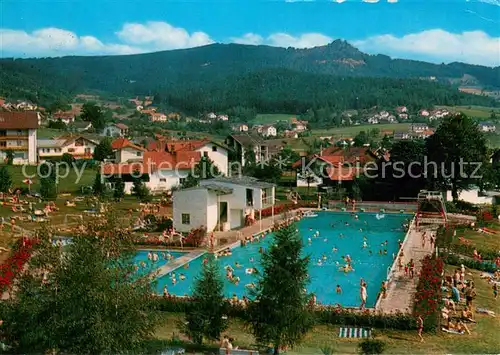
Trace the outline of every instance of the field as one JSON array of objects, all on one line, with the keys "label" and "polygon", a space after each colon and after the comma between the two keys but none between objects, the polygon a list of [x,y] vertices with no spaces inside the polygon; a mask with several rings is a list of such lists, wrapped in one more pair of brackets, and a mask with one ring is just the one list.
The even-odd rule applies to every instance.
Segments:
[{"label": "field", "polygon": [[497,116],[500,116],[500,108],[496,108],[479,106],[438,106],[441,108],[445,108],[452,112],[461,112],[471,117],[483,119],[489,119],[492,112],[495,112]]},{"label": "field", "polygon": [[275,123],[278,121],[290,121],[290,119],[296,117],[296,115],[292,114],[257,114],[256,117],[251,123],[256,124],[270,124]]},{"label": "field", "polygon": [[487,140],[488,145],[492,148],[500,148],[500,132],[498,133],[489,133],[485,135]]},{"label": "field", "polygon": [[406,131],[409,129],[410,123],[394,123],[392,124],[360,125],[328,129],[324,129],[312,130],[313,136],[334,136],[340,138],[345,137],[349,137],[353,138],[355,136],[361,131],[368,131],[374,129],[378,129],[380,132],[385,131]]}]

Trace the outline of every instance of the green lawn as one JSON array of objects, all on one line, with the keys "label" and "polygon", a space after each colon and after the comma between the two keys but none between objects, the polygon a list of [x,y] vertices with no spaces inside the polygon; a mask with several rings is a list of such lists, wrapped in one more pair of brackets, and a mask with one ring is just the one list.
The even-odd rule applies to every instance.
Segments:
[{"label": "green lawn", "polygon": [[270,124],[275,123],[278,121],[290,121],[291,118],[297,117],[297,115],[293,114],[257,114],[255,119],[251,122],[254,124]]},{"label": "green lawn", "polygon": [[394,123],[392,124],[379,124],[371,125],[373,124],[343,127],[339,128],[325,129],[312,130],[312,134],[315,136],[325,136],[346,137],[353,137],[361,131],[368,131],[373,129],[377,129],[382,132],[386,130],[389,131],[405,131],[409,129],[410,123]]},{"label": "green lawn", "polygon": [[[479,314],[474,314],[477,324],[468,325],[472,335],[453,335],[440,332],[434,335],[430,334],[424,334],[425,343],[420,343],[417,339],[417,335],[415,331],[374,330],[374,336],[386,342],[387,346],[385,353],[394,354],[401,354],[410,353],[414,354],[479,353],[497,353],[500,348],[500,338],[498,334],[500,327],[500,316],[495,318]],[[332,326],[318,326],[309,332],[301,345],[292,350],[287,354],[322,354],[320,349],[325,346],[330,347],[334,353],[351,354],[357,353],[357,346],[360,340],[352,339],[338,339],[339,328]],[[491,286],[479,277],[480,271],[470,270],[471,274],[466,277],[474,279],[477,290],[477,296],[475,306],[488,308],[500,315],[500,299],[494,301]],[[179,333],[178,322],[184,318],[182,314],[163,313],[162,318],[162,324],[158,326],[156,335],[159,339],[166,340],[171,339],[173,334],[184,340],[188,340]],[[235,339],[235,344],[243,348],[251,346],[256,342],[249,332],[244,323],[236,319],[232,319],[229,328],[225,333]],[[449,274],[456,268],[448,265],[445,270]]]},{"label": "green lawn", "polygon": [[500,148],[500,133],[489,133],[485,135],[487,140],[488,145],[492,148]]},{"label": "green lawn", "polygon": [[479,249],[500,250],[500,223],[496,223],[493,227],[490,227],[490,229],[494,229],[499,233],[493,234],[480,233],[476,231],[470,230],[471,229],[463,230],[457,229],[457,238],[456,243],[458,243],[458,237],[463,237],[471,241],[473,245]]},{"label": "green lawn", "polygon": [[[60,173],[60,178],[58,184],[58,193],[72,193],[79,192],[82,186],[92,185],[95,178],[96,172],[95,170],[87,168],[82,171],[81,168],[78,168],[78,173],[73,169],[70,170],[66,176],[64,176],[67,172],[61,168]],[[33,181],[32,190],[38,192],[40,180],[39,175],[37,172],[37,166],[13,166],[15,165],[7,167],[11,175],[13,187],[26,187],[28,186],[21,181],[30,177]],[[78,177],[81,172],[81,178]]]},{"label": "green lawn", "polygon": [[483,119],[489,119],[492,111],[498,116],[500,115],[500,109],[496,108],[480,106],[439,106],[445,108],[452,112],[462,112],[468,116]]}]

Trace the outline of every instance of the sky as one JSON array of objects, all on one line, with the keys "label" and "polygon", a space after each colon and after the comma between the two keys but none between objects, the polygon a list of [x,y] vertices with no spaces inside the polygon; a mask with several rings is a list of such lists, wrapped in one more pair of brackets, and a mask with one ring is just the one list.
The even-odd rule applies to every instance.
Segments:
[{"label": "sky", "polygon": [[438,63],[460,62],[490,66],[500,66],[500,0],[274,0],[264,1],[250,0],[32,0],[0,0],[0,57],[54,57],[70,55],[109,55],[130,54],[195,47],[217,42],[304,48],[325,45],[336,39],[342,38],[368,54],[385,54],[395,58],[423,60]]}]

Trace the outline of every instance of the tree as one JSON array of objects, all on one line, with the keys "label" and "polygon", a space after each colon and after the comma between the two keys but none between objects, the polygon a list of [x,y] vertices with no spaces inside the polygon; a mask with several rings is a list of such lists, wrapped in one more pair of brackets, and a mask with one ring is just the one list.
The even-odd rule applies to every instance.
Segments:
[{"label": "tree", "polygon": [[369,143],[370,139],[369,135],[364,131],[360,131],[354,138],[354,146],[359,147],[361,147]]},{"label": "tree", "polygon": [[11,187],[12,183],[12,179],[8,169],[5,165],[0,168],[0,192],[2,192],[7,193]]},{"label": "tree", "polygon": [[3,335],[6,343],[14,347],[13,352],[20,353],[104,353],[140,352],[143,342],[154,333],[156,316],[153,311],[151,281],[146,277],[137,277],[133,265],[134,247],[133,243],[134,237],[127,225],[120,224],[113,213],[88,223],[73,238],[73,242],[63,249],[52,244],[51,236],[58,231],[43,230],[38,232],[29,267],[25,269],[18,279],[15,296],[2,302]]},{"label": "tree", "polygon": [[93,194],[97,196],[101,196],[105,191],[105,184],[103,183],[101,174],[98,172],[97,171],[93,185]]},{"label": "tree", "polygon": [[384,135],[384,137],[382,139],[380,144],[382,148],[389,150],[391,149],[393,143],[391,139],[388,135]]},{"label": "tree", "polygon": [[201,344],[204,338],[211,340],[218,340],[222,332],[226,330],[228,326],[227,319],[223,317],[226,313],[226,308],[224,299],[223,288],[224,285],[218,270],[217,261],[210,256],[207,263],[203,265],[201,276],[196,281],[194,291],[192,297],[192,305],[187,312],[185,317],[186,323],[183,330],[185,334],[192,338],[195,343]]},{"label": "tree", "polygon": [[117,200],[121,200],[125,195],[125,184],[123,180],[124,179],[119,178],[115,180],[113,195],[113,197]]},{"label": "tree", "polygon": [[105,116],[103,112],[100,107],[95,104],[91,103],[85,103],[82,107],[81,119],[84,121],[90,121],[95,130],[100,131],[105,127],[106,123]]},{"label": "tree", "polygon": [[204,179],[208,179],[220,176],[222,175],[217,166],[207,157],[203,156],[200,160],[194,167],[193,171],[190,172],[182,184],[182,188],[187,188],[191,187],[198,186],[200,180]]},{"label": "tree", "polygon": [[14,155],[12,150],[7,150],[6,153],[6,161],[7,165],[12,165],[13,163]]},{"label": "tree", "polygon": [[427,153],[431,161],[436,163],[428,173],[435,184],[442,189],[451,189],[453,200],[456,201],[461,190],[466,189],[472,184],[476,184],[482,179],[481,171],[476,169],[488,161],[486,140],[482,132],[480,132],[475,121],[463,114],[458,114],[446,117],[433,135],[427,139],[426,143]]},{"label": "tree", "polygon": [[134,173],[132,190],[132,194],[134,194],[137,198],[143,202],[147,202],[151,200],[151,197],[149,189],[145,185],[143,181],[143,177],[141,176],[139,171],[135,171]]},{"label": "tree", "polygon": [[307,308],[309,296],[305,290],[308,279],[308,269],[309,258],[301,256],[302,248],[302,242],[296,230],[295,224],[290,224],[275,233],[274,241],[267,251],[263,253],[261,263],[263,270],[262,274],[259,278],[254,292],[255,302],[250,303],[248,310],[249,324],[258,342],[262,344],[274,344],[274,354],[278,354],[281,347],[286,346],[292,346],[301,340],[312,325],[311,315]]},{"label": "tree", "polygon": [[53,198],[57,196],[57,189],[56,182],[55,169],[54,165],[48,163],[40,164],[40,194],[44,199],[48,199]]},{"label": "tree", "polygon": [[71,165],[75,160],[75,159],[72,155],[68,153],[64,153],[62,156],[61,161]]},{"label": "tree", "polygon": [[95,148],[94,153],[93,155],[95,160],[99,161],[103,161],[113,156],[113,150],[111,144],[112,143],[111,138],[107,137],[106,136]]}]

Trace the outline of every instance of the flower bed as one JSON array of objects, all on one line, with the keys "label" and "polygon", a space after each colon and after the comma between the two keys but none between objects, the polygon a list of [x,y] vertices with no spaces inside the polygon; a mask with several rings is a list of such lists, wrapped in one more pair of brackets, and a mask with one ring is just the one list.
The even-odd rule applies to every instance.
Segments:
[{"label": "flower bed", "polygon": [[11,256],[0,266],[0,292],[4,292],[12,286],[13,282],[25,265],[31,256],[33,246],[37,243],[37,239],[32,239],[24,237],[17,241],[13,248],[13,252]]},{"label": "flower bed", "polygon": [[435,331],[439,324],[439,316],[442,300],[441,290],[443,267],[444,264],[442,259],[432,256],[426,256],[422,262],[422,268],[420,273],[420,277],[416,292],[414,308],[414,314],[422,317],[424,321],[424,329],[426,330]]}]

